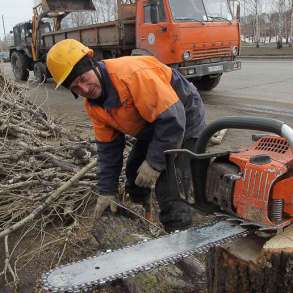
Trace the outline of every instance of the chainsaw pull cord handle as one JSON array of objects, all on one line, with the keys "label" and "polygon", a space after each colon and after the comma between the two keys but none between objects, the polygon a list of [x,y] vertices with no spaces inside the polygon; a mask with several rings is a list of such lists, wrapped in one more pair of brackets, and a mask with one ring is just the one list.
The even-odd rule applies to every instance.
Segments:
[{"label": "chainsaw pull cord handle", "polygon": [[291,146],[292,152],[293,150],[293,129],[289,126],[287,124],[283,124],[282,129],[282,136],[286,138],[287,138],[288,141],[290,146]]},{"label": "chainsaw pull cord handle", "polygon": [[213,122],[206,127],[201,134],[198,139],[195,148],[195,153],[199,154],[201,153],[205,153],[209,139],[217,132],[223,129],[245,129],[261,131],[274,133],[287,139],[293,151],[293,129],[287,125],[283,122],[279,120],[269,118],[253,117],[249,116],[237,117],[232,116],[222,118]]}]

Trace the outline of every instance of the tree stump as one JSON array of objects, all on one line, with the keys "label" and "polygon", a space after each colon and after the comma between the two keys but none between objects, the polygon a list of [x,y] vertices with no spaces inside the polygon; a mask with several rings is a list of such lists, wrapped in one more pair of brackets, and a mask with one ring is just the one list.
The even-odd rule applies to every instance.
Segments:
[{"label": "tree stump", "polygon": [[289,293],[293,292],[293,226],[289,226],[285,231],[275,236],[269,240],[263,238],[251,237],[238,240],[229,245],[222,247],[213,248],[208,255],[208,283],[209,285],[208,292],[213,293],[228,293],[239,292],[244,293],[248,292],[283,293]]}]

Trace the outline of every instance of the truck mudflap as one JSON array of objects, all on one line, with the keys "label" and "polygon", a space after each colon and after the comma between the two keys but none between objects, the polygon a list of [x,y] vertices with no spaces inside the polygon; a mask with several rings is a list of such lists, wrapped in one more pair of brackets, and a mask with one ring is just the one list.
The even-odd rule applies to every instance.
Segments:
[{"label": "truck mudflap", "polygon": [[183,67],[179,67],[178,70],[187,78],[200,77],[210,75],[216,75],[220,74],[224,72],[228,72],[241,69],[241,63],[238,59],[234,61],[225,61],[213,63],[196,65],[187,66]]}]

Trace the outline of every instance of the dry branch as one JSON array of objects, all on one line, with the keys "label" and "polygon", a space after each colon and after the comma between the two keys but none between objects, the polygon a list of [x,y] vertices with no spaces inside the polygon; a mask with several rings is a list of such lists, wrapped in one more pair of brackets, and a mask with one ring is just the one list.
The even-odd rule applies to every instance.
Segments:
[{"label": "dry branch", "polygon": [[[72,134],[60,125],[38,106],[28,100],[23,89],[5,79],[0,71],[0,235],[5,236],[8,231],[13,231],[35,217],[47,207],[44,217],[58,214],[62,215],[64,209],[70,203],[73,207],[82,206],[81,201],[89,202],[85,195],[89,198],[94,191],[95,175],[93,171],[82,178],[83,183],[80,185],[73,180],[71,184],[73,189],[64,192],[64,197],[60,198],[49,207],[51,196],[57,193],[68,184],[75,173],[89,163],[95,155],[95,150],[90,143]],[[80,194],[77,196],[71,196],[76,193]]]},{"label": "dry branch", "polygon": [[[15,286],[18,278],[20,266],[26,265],[19,262],[23,255],[31,255],[30,259],[26,260],[26,264],[33,259],[35,251],[42,251],[42,243],[36,248],[26,246],[19,250],[23,242],[27,241],[29,233],[32,238],[42,237],[46,230],[57,223],[62,235],[62,229],[67,230],[64,226],[82,219],[95,192],[96,176],[94,171],[90,171],[96,164],[96,157],[95,145],[70,132],[37,105],[31,102],[25,89],[18,86],[12,82],[5,79],[0,71],[0,238],[4,239],[0,244],[3,248],[3,254],[0,253],[0,287],[2,292],[3,284],[12,280]],[[11,250],[8,246],[8,237],[9,235]],[[11,233],[19,229],[19,233]],[[64,254],[67,246],[63,247]],[[10,274],[9,278],[5,277]]]},{"label": "dry branch", "polygon": [[28,216],[17,223],[13,225],[7,229],[1,232],[0,233],[0,239],[23,226],[32,220],[37,216],[47,207],[55,200],[65,191],[72,186],[72,184],[79,180],[85,173],[96,165],[96,160],[93,160],[68,181],[47,197],[47,198],[43,204],[39,206],[31,212]]}]

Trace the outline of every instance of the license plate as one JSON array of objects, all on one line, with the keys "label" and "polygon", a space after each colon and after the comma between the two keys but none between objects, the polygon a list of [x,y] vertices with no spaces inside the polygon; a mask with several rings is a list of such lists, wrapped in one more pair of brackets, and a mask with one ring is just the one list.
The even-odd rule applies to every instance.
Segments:
[{"label": "license plate", "polygon": [[216,65],[214,66],[210,66],[208,67],[208,71],[209,73],[214,72],[224,71],[223,70],[223,65]]}]

